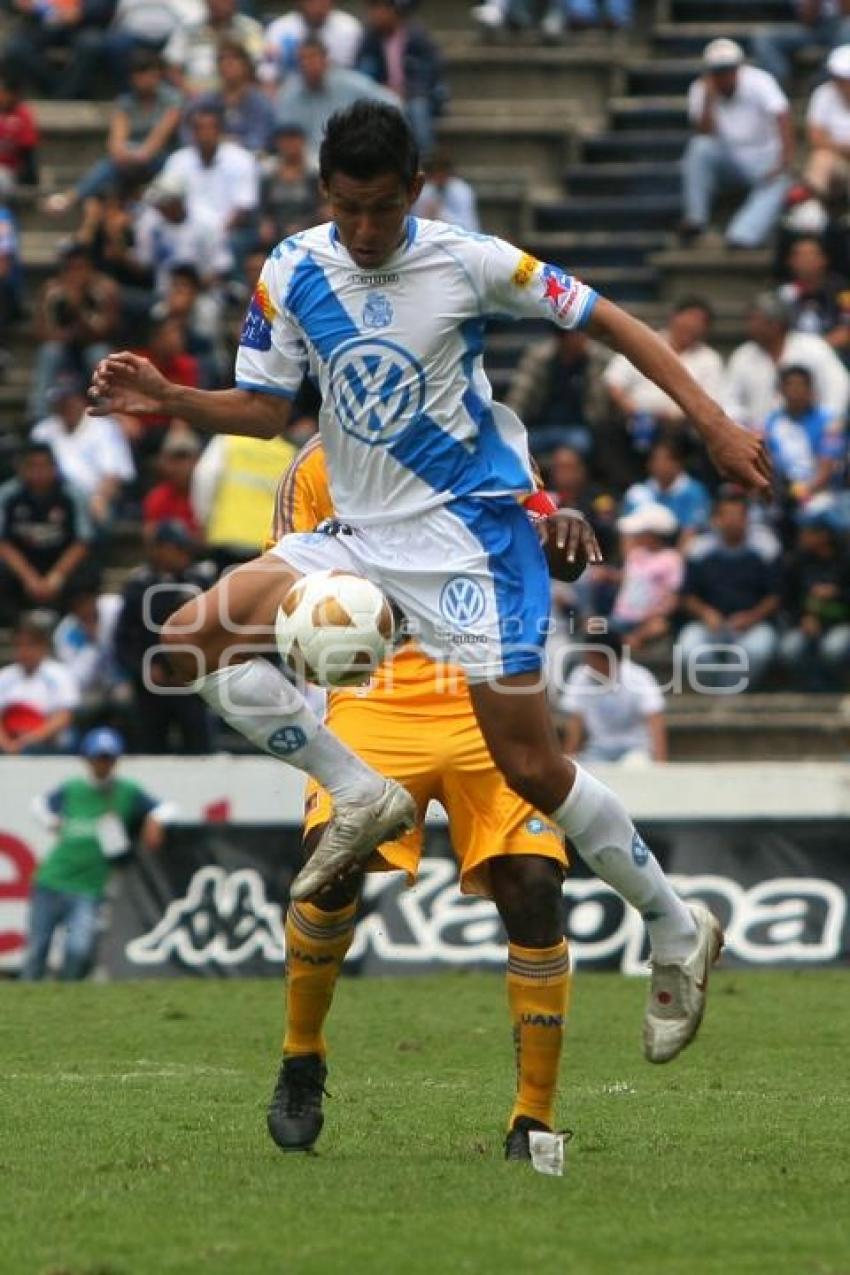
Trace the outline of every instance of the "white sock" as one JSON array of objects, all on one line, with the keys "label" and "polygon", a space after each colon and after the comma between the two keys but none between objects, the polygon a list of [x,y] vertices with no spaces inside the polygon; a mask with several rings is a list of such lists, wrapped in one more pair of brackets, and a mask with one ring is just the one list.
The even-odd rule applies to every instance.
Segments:
[{"label": "white sock", "polygon": [[368,802],[381,794],[385,779],[362,761],[322,724],[307,704],[303,695],[280,671],[265,659],[255,658],[243,663],[229,666],[206,675],[196,683],[194,689],[209,706],[231,726],[261,749],[311,775],[326,788],[336,802]]},{"label": "white sock", "polygon": [[614,793],[580,766],[576,765],[576,778],[570,793],[552,817],[593,872],[639,911],[647,927],[653,956],[662,962],[679,962],[693,951],[697,935],[696,926],[690,913],[668,882],[659,864],[636,830],[625,808]]}]

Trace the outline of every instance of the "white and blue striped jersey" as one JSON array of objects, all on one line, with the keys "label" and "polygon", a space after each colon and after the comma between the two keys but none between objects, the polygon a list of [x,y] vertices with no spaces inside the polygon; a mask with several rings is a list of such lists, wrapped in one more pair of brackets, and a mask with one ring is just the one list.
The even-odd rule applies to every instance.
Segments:
[{"label": "white and blue striped jersey", "polygon": [[323,224],[281,242],[265,264],[243,325],[236,365],[236,386],[292,398],[307,372],[317,381],[322,397],[320,424],[336,510],[341,519],[357,527],[402,520],[461,497],[518,494],[533,490],[525,431],[515,414],[496,402],[483,368],[484,329],[488,318],[545,317],[564,329],[586,325],[597,298],[592,290],[556,267],[541,262],[500,239],[472,234],[446,224],[410,217],[402,246],[373,273],[359,267],[344,249],[333,224]]}]

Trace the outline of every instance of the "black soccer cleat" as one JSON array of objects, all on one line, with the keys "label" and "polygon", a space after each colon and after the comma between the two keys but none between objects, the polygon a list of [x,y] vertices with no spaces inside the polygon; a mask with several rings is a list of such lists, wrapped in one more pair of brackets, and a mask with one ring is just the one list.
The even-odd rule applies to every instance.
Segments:
[{"label": "black soccer cleat", "polygon": [[529,1140],[529,1132],[534,1131],[551,1132],[547,1125],[530,1117],[520,1115],[515,1121],[505,1139],[505,1159],[509,1161],[531,1161],[531,1156]]},{"label": "black soccer cleat", "polygon": [[293,1055],[283,1059],[274,1091],[267,1113],[267,1128],[274,1142],[284,1151],[307,1151],[312,1148],[321,1131],[324,1119],[322,1105],[327,1069],[323,1060],[318,1054]]}]

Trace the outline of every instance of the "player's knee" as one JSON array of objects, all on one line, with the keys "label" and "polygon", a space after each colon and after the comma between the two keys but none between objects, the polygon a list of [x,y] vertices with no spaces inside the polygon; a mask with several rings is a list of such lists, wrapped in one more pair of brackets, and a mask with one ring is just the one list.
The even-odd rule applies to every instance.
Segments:
[{"label": "player's knee", "polygon": [[509,787],[530,804],[540,809],[549,810],[556,804],[559,779],[547,754],[541,745],[529,745],[506,750],[503,756],[495,759]]},{"label": "player's knee", "polygon": [[506,856],[492,860],[491,868],[491,883],[494,900],[510,941],[526,947],[547,947],[556,945],[563,936],[562,876],[560,867],[555,861],[541,856]]}]

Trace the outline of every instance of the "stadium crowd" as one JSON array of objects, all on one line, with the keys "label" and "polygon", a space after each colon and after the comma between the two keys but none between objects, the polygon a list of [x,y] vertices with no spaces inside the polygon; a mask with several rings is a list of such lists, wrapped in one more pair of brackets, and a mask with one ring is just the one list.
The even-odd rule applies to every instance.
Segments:
[{"label": "stadium crowd", "polygon": [[[92,366],[116,346],[143,352],[174,383],[212,388],[228,384],[239,326],[265,254],[279,240],[325,218],[316,165],[318,141],[330,113],[364,95],[391,101],[405,109],[426,159],[428,178],[416,212],[480,230],[474,188],[435,145],[435,126],[449,102],[440,50],[410,0],[366,0],[363,23],[327,0],[301,0],[266,26],[233,0],[96,0],[38,5],[12,0],[16,18],[0,70],[0,334],[31,319],[37,338],[25,439],[10,456],[0,495],[0,623],[12,629],[12,659],[0,672],[0,753],[66,751],[92,724],[118,725],[137,751],[203,753],[221,744],[199,699],[154,693],[170,681],[166,663],[147,657],[157,638],[150,622],[165,619],[182,595],[259,552],[266,536],[274,488],[283,469],[317,427],[315,392],[305,383],[287,436],[271,444],[240,438],[202,439],[178,419],[87,416],[85,392]],[[666,755],[662,696],[649,669],[700,650],[713,652],[712,688],[733,689],[739,673],[723,664],[731,648],[747,653],[750,688],[790,685],[816,691],[846,686],[850,661],[850,574],[846,428],[850,398],[850,251],[844,219],[850,197],[850,42],[842,5],[802,5],[797,44],[763,33],[755,43],[759,66],[722,35],[710,43],[688,101],[693,133],[682,160],[683,244],[710,232],[715,196],[728,187],[744,197],[724,233],[730,250],[771,242],[776,247],[776,286],[751,298],[746,339],[725,361],[712,344],[713,308],[699,295],[683,296],[670,312],[663,337],[743,427],[765,435],[776,471],[775,500],[760,508],[717,482],[681,411],[619,355],[612,358],[579,331],[531,337],[505,396],[528,427],[532,452],[556,501],[588,515],[607,558],[571,585],[554,582],[555,699],[569,744],[591,756]],[[14,209],[16,189],[38,184],[39,135],[28,97],[86,98],[94,88],[114,98],[105,155],[68,187],[43,199],[44,214],[77,219],[45,284],[33,296],[20,261]],[[541,23],[547,33],[596,25],[627,29],[634,17],[627,1],[563,0],[548,6],[507,1],[471,6],[469,20],[490,28]],[[800,180],[785,82],[791,57],[809,41],[827,47],[824,76],[811,93]],[[594,656],[575,664],[575,634],[591,616],[607,621],[607,658],[619,669],[606,705],[581,698]],[[104,569],[139,524],[134,569],[117,590],[107,587]],[[156,616],[147,615],[142,597],[155,584]]]}]

